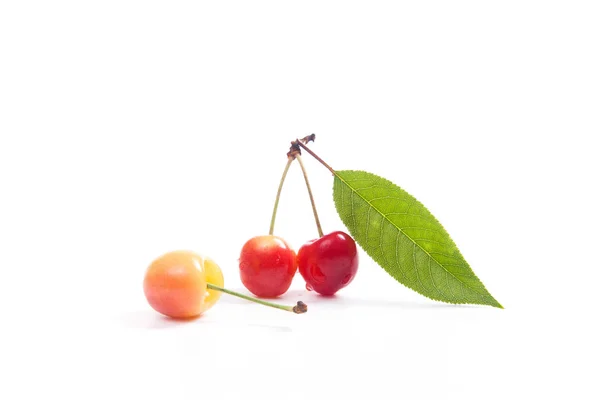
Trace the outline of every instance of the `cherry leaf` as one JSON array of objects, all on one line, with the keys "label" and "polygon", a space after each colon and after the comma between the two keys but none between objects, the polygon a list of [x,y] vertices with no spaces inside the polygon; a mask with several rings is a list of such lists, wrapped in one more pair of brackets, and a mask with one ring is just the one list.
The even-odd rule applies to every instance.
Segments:
[{"label": "cherry leaf", "polygon": [[416,199],[398,186],[386,179],[365,171],[342,170],[334,172],[334,201],[338,214],[356,241],[366,253],[400,283],[431,299],[454,304],[479,304],[502,308],[487,290],[472,270],[447,232],[433,215]]}]

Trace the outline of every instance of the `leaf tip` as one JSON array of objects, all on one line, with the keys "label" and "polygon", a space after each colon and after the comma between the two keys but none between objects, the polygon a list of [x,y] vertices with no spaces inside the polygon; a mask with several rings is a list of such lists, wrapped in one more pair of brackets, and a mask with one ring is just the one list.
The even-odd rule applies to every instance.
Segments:
[{"label": "leaf tip", "polygon": [[493,302],[489,304],[495,308],[504,309],[504,308],[497,300],[492,297],[492,300]]}]

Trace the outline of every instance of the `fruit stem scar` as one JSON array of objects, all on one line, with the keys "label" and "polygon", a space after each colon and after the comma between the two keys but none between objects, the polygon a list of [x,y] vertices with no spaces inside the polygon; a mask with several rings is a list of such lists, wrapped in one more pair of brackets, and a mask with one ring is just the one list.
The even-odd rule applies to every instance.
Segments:
[{"label": "fruit stem scar", "polygon": [[288,158],[277,192],[273,210],[269,231],[269,235],[273,235],[277,211],[283,185],[289,169],[294,159],[293,157],[288,157]]},{"label": "fruit stem scar", "polygon": [[293,142],[294,144],[299,146],[306,151],[324,166],[334,175],[336,175],[336,173],[334,169],[329,166],[326,162],[317,155],[303,143],[299,140],[295,140],[297,141]]},{"label": "fruit stem scar", "polygon": [[301,157],[298,153],[295,157],[299,163],[302,171],[308,192],[310,199],[313,212],[316,225],[318,231],[319,237],[323,237],[323,232],[318,215],[315,202],[309,181],[308,176]]},{"label": "fruit stem scar", "polygon": [[274,308],[299,314],[307,312],[307,305],[300,301],[294,306],[287,306],[266,301],[242,294],[222,287],[207,283],[207,288],[210,289],[226,293],[243,299]]}]

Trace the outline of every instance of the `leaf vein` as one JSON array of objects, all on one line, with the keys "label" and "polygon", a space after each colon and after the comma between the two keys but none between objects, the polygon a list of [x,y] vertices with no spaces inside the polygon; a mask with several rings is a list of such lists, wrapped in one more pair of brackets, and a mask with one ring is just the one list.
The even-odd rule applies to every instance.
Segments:
[{"label": "leaf vein", "polygon": [[434,279],[431,267],[431,263],[432,257],[428,258],[428,267],[432,283],[433,286],[443,299],[443,297],[445,297],[443,293],[440,291],[435,282],[435,279]]},{"label": "leaf vein", "polygon": [[418,281],[423,289],[427,292],[427,290],[422,281],[419,275],[416,263],[416,250],[417,244],[413,242],[414,243],[413,252],[412,250],[413,256],[413,266],[415,270],[417,278]]}]

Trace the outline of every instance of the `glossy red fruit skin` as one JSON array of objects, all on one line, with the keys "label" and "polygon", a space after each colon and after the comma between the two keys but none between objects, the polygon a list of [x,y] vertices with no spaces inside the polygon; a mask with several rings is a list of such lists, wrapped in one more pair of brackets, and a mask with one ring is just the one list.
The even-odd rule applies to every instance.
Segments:
[{"label": "glossy red fruit skin", "polygon": [[306,282],[308,288],[313,290],[320,294],[329,296],[334,294],[341,289],[347,286],[354,278],[357,272],[359,259],[356,244],[353,238],[344,232],[339,231],[335,231],[315,240],[310,241],[302,246],[298,251],[298,268],[300,273]]},{"label": "glossy red fruit skin", "polygon": [[289,288],[297,269],[297,260],[295,252],[284,239],[271,235],[257,236],[247,241],[242,248],[239,260],[239,267],[241,280],[245,287],[256,296],[270,298],[277,297],[285,293]]}]

